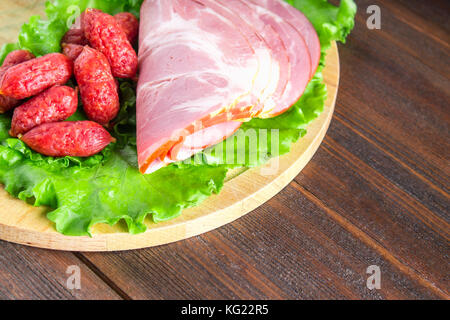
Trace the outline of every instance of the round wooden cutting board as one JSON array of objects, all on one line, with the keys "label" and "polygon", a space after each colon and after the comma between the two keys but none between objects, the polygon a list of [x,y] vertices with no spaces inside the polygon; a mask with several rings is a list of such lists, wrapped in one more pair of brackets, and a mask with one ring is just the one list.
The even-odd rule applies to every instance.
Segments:
[{"label": "round wooden cutting board", "polygon": [[47,208],[36,208],[12,197],[0,187],[0,239],[21,244],[50,249],[73,251],[116,251],[142,248],[165,244],[195,236],[225,225],[255,209],[277,194],[295,178],[310,160],[319,147],[326,133],[332,118],[336,99],[339,80],[339,59],[337,47],[334,42],[326,60],[326,67],[323,72],[329,93],[324,112],[309,126],[307,135],[294,144],[290,153],[279,158],[273,159],[266,165],[262,167],[231,172],[221,193],[210,197],[198,207],[185,210],[180,217],[168,222],[156,224],[147,218],[148,231],[138,235],[129,235],[123,222],[112,227],[107,225],[96,225],[93,229],[93,237],[69,237],[58,233],[54,228],[54,224],[46,218]]}]

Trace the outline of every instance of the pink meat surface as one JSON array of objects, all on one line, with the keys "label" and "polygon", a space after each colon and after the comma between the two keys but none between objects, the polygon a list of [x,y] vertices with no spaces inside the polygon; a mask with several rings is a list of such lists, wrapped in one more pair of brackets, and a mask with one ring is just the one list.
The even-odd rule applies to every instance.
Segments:
[{"label": "pink meat surface", "polygon": [[[265,85],[260,85],[255,79],[266,80],[261,73],[271,69],[273,62],[269,50],[262,42],[249,42],[236,26],[240,19],[231,13],[226,17],[226,8],[207,6],[200,1],[184,0],[146,0],[141,9],[141,23],[139,57],[140,61],[140,73],[137,102],[137,133],[138,155],[141,171],[149,173],[174,161],[181,160],[178,156],[180,152],[173,152],[182,145],[196,139],[186,139],[197,131],[219,125],[227,130],[212,130],[211,134],[220,135],[210,140],[217,143],[235,132],[241,124],[238,120],[251,118],[256,101]],[[195,146],[202,142],[195,142],[192,149],[192,155],[196,150]],[[259,49],[251,46],[258,44]],[[186,157],[191,156],[185,152]]]},{"label": "pink meat surface", "polygon": [[141,8],[140,43],[139,54],[140,74],[137,93],[137,141],[139,166],[142,173],[151,173],[173,162],[185,160],[194,154],[225,139],[235,133],[243,122],[255,117],[269,117],[287,110],[300,97],[310,78],[311,68],[310,53],[303,37],[297,29],[273,11],[243,0],[146,0]]},{"label": "pink meat surface", "polygon": [[311,69],[311,63],[310,54],[303,37],[296,28],[273,12],[259,5],[255,5],[253,1],[239,0],[218,0],[224,3],[246,20],[251,22],[255,27],[257,31],[268,43],[272,51],[272,55],[279,61],[281,69],[280,78],[276,92],[271,97],[271,103],[266,103],[264,111],[258,116],[262,118],[268,118],[273,117],[282,113],[289,109],[300,97],[303,93],[310,79]]},{"label": "pink meat surface", "polygon": [[321,51],[320,41],[316,31],[311,23],[305,15],[301,12],[287,3],[286,1],[282,0],[246,0],[254,4],[265,8],[271,11],[290,24],[301,34],[309,50],[312,68],[311,71],[311,79],[316,71],[320,61]]}]

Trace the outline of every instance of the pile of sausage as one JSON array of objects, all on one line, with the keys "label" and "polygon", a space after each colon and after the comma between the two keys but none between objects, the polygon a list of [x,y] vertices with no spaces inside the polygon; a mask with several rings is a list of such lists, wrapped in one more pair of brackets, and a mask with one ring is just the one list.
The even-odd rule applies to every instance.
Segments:
[{"label": "pile of sausage", "polygon": [[[120,107],[117,78],[136,79],[138,60],[132,44],[137,39],[139,24],[138,19],[128,12],[112,16],[95,9],[87,9],[75,22],[62,40],[63,53],[53,53],[37,58],[29,52],[24,50],[13,51],[5,59],[0,71],[0,114],[14,109],[11,126],[10,135],[21,139],[32,149],[44,155],[58,157],[66,156],[87,157],[98,153],[115,140],[105,128],[118,114]],[[65,121],[76,112],[78,105],[78,89],[83,107],[89,121]],[[78,86],[74,89],[65,85],[74,76]]]}]

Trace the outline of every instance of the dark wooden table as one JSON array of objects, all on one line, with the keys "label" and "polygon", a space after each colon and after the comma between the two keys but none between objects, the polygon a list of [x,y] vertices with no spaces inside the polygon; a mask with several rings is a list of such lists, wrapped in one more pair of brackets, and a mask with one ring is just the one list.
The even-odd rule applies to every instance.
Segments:
[{"label": "dark wooden table", "polygon": [[[450,2],[446,0],[361,0],[355,28],[346,45],[340,47],[342,70],[341,82],[334,120],[323,145],[310,163],[288,187],[262,207],[233,223],[202,236],[160,247],[123,253],[76,253],[54,252],[0,242],[0,299],[81,299],[394,299],[449,299],[449,203],[450,27]],[[381,30],[369,30],[366,25],[368,5],[380,5],[382,16]],[[381,289],[369,290],[366,284],[368,266],[379,266],[381,273]],[[74,265],[81,269],[81,290],[67,289],[67,268]]]}]

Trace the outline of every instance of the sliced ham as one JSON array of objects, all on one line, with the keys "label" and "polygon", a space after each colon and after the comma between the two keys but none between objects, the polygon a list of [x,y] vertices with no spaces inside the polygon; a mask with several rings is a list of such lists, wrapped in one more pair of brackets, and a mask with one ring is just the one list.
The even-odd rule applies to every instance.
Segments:
[{"label": "sliced ham", "polygon": [[311,55],[302,33],[278,13],[247,0],[146,0],[141,8],[140,43],[139,54],[140,74],[137,92],[137,142],[139,166],[142,173],[151,173],[171,163],[187,159],[206,148],[222,141],[235,133],[244,121],[257,117],[270,117],[283,112],[297,101],[310,79],[311,71]]},{"label": "sliced ham", "polygon": [[255,5],[259,1],[231,0],[218,0],[225,3],[238,14],[251,23],[257,28],[258,33],[266,39],[271,48],[273,56],[277,58],[282,68],[278,87],[272,98],[273,103],[266,105],[264,111],[258,116],[262,118],[270,118],[285,112],[297,101],[303,93],[309,81],[312,67],[309,50],[301,33],[289,23],[273,12],[260,5]]},{"label": "sliced ham", "polygon": [[302,35],[309,50],[312,68],[311,71],[311,79],[316,71],[320,61],[321,51],[320,41],[316,31],[315,31],[314,27],[305,15],[301,12],[287,3],[286,1],[282,0],[246,0],[256,5],[266,8],[276,14],[294,27]]},{"label": "sliced ham", "polygon": [[232,11],[232,15],[241,17],[247,28],[251,28],[266,44],[268,50],[278,66],[278,77],[277,86],[266,90],[266,94],[260,96],[260,103],[261,107],[258,116],[260,117],[270,112],[276,108],[280,98],[284,93],[289,82],[290,78],[290,63],[288,53],[285,45],[273,26],[264,22],[261,18],[261,12],[254,10],[253,5],[245,1],[239,0],[212,0],[226,7]]},{"label": "sliced ham", "polygon": [[[140,74],[137,101],[137,136],[138,158],[141,171],[147,173],[154,171],[154,162],[164,166],[180,159],[171,151],[184,142],[186,138],[198,131],[220,124],[251,118],[255,103],[260,92],[255,91],[255,79],[268,76],[260,73],[265,69],[270,70],[273,63],[267,49],[253,48],[246,37],[239,31],[234,22],[199,1],[187,0],[146,0],[141,8],[140,61]],[[231,124],[230,136],[239,127],[240,122]],[[220,141],[227,137],[222,134],[213,141]]]}]

